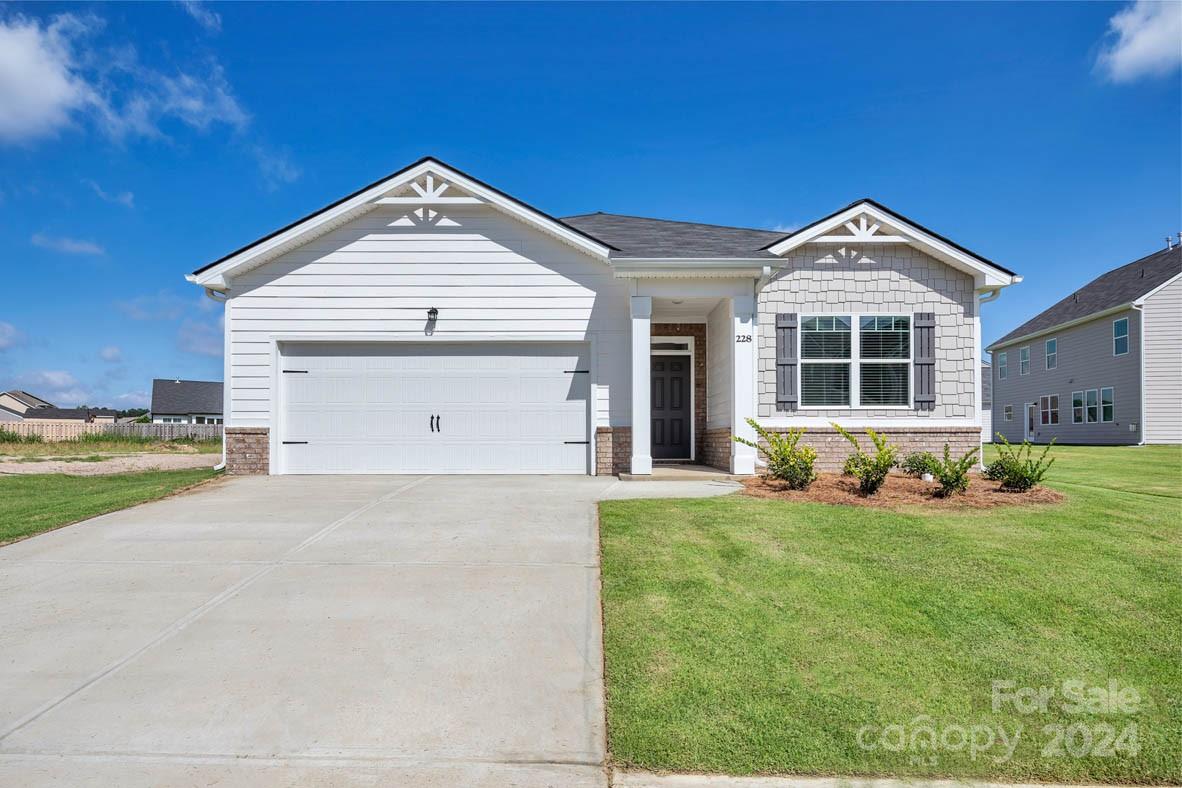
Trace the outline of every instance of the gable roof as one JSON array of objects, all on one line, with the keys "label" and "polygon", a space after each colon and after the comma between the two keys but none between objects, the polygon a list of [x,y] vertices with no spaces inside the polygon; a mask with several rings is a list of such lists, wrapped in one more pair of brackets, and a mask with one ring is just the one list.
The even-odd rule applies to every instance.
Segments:
[{"label": "gable roof", "polygon": [[988,346],[989,350],[1017,340],[1047,332],[1069,323],[1079,322],[1088,317],[1130,305],[1182,273],[1182,246],[1175,246],[1169,250],[1164,249],[1107,272],[1098,277],[1008,333]]},{"label": "gable roof", "polygon": [[10,390],[2,393],[6,394],[29,408],[36,408],[53,407],[53,404],[36,396],[22,390]]},{"label": "gable roof", "polygon": [[596,212],[594,213],[563,217],[565,223],[603,240],[615,247],[611,258],[680,258],[685,259],[704,258],[777,259],[764,247],[783,236],[783,232]]},{"label": "gable roof", "polygon": [[94,417],[113,418],[117,416],[117,411],[106,408],[66,408],[48,407],[29,410],[24,415],[25,420],[71,420],[86,421]]},{"label": "gable roof", "polygon": [[199,414],[218,415],[223,413],[223,383],[219,381],[201,381],[166,379],[153,379],[151,409],[152,415],[176,415]]},{"label": "gable roof", "polygon": [[295,221],[195,270],[187,279],[202,285],[216,273],[225,275],[242,265],[268,254],[276,256],[373,209],[378,198],[408,184],[421,175],[433,173],[477,195],[480,199],[539,226],[544,227],[596,256],[605,258],[611,253],[611,246],[468,174],[428,155],[401,169],[387,175]]},{"label": "gable roof", "polygon": [[0,420],[6,420],[10,421],[15,420],[23,420],[25,415],[21,412],[3,405],[0,405],[0,416],[4,416],[15,417],[15,419],[11,418],[4,418]]}]

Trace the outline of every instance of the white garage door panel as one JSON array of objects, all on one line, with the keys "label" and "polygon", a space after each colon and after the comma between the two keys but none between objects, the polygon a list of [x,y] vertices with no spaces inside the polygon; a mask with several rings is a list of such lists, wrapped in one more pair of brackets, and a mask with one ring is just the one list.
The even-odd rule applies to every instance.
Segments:
[{"label": "white garage door panel", "polygon": [[[400,344],[295,344],[282,346],[281,379],[280,473],[584,473],[588,472],[589,373],[589,354],[586,344],[518,344],[422,345]],[[431,416],[439,417],[439,432],[431,430]]]}]

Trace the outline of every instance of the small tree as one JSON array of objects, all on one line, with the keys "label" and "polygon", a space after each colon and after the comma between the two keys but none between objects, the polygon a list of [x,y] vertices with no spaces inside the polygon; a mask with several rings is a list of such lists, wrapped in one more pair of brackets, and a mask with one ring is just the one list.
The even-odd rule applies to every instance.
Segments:
[{"label": "small tree", "polygon": [[897,463],[898,448],[887,441],[886,437],[867,427],[866,432],[875,446],[875,453],[871,455],[865,453],[854,435],[836,423],[831,423],[835,430],[854,446],[854,454],[849,457],[843,466],[843,472],[859,479],[859,490],[866,495],[873,495],[884,483],[889,472]]},{"label": "small tree", "polygon": [[766,458],[769,475],[786,483],[790,489],[799,490],[806,489],[816,478],[814,467],[816,456],[815,450],[807,446],[799,446],[798,442],[805,429],[792,429],[785,433],[769,432],[758,424],[754,419],[748,418],[747,422],[757,434],[765,442],[765,446],[738,436],[733,436],[734,441],[754,448]]},{"label": "small tree", "polygon": [[940,497],[948,497],[954,494],[963,493],[969,486],[969,471],[974,464],[979,448],[976,447],[956,461],[952,459],[949,445],[945,442],[943,450],[943,461],[937,463],[937,468],[934,474],[941,487],[936,494]]}]

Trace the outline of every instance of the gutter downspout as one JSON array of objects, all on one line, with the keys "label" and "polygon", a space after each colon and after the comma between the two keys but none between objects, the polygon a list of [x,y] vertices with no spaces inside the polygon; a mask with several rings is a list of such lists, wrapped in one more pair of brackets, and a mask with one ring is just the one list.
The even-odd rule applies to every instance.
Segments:
[{"label": "gutter downspout", "polygon": [[1146,403],[1145,374],[1145,362],[1144,355],[1146,335],[1144,324],[1144,317],[1143,306],[1135,303],[1131,304],[1132,309],[1138,312],[1139,320],[1139,369],[1140,391],[1140,413],[1138,423],[1139,440],[1137,446],[1146,446],[1145,433]]},{"label": "gutter downspout", "polygon": [[[228,414],[224,410],[223,417],[223,438],[222,461],[214,467],[214,470],[219,472],[225,469],[227,462],[225,431],[225,418]],[[228,299],[224,293],[220,293],[220,298],[215,295],[218,291],[207,288],[203,290],[206,296],[217,303],[225,305]],[[224,372],[226,364],[228,364],[228,356],[224,364]],[[228,381],[223,383],[224,387],[228,385]],[[224,373],[223,377],[226,377]]]}]

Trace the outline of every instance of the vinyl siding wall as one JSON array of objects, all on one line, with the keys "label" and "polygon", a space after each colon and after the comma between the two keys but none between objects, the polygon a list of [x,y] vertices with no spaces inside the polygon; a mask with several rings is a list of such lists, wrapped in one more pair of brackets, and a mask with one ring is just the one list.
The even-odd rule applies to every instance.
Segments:
[{"label": "vinyl siding wall", "polygon": [[[966,426],[978,425],[975,394],[977,377],[975,342],[976,297],[972,278],[912,247],[901,245],[872,245],[861,248],[855,256],[846,256],[829,245],[806,245],[786,256],[787,271],[767,285],[759,296],[758,417],[763,418],[802,416],[871,421],[875,425],[890,426],[892,419],[964,419]],[[912,316],[917,312],[934,312],[936,316],[936,406],[934,410],[853,408],[802,408],[793,414],[775,410],[775,314],[783,312],[831,315],[884,314]]]},{"label": "vinyl siding wall", "polygon": [[1144,331],[1145,439],[1148,443],[1182,443],[1182,279],[1176,279],[1148,299],[1143,308]]},{"label": "vinyl siding wall", "polygon": [[734,347],[733,336],[732,303],[729,298],[721,301],[707,316],[707,428],[731,428],[731,400],[733,389],[733,357]]},{"label": "vinyl siding wall", "polygon": [[[1032,441],[1043,444],[1054,438],[1065,444],[1134,444],[1140,441],[1140,320],[1137,311],[1129,310],[1099,318],[1055,333],[998,348],[992,354],[993,400],[993,428],[1012,442],[1023,441],[1024,403],[1039,402],[1039,396],[1057,394],[1059,398],[1059,424],[1043,426],[1037,418]],[[1071,392],[1114,387],[1115,422],[1072,424]],[[1125,317],[1129,319],[1129,353],[1113,357],[1112,322]],[[1046,371],[1045,340],[1057,339],[1057,368]],[[1020,376],[1019,349],[1030,347],[1030,374]],[[1001,380],[999,374],[999,353],[1002,349],[1008,353],[1008,379]],[[1013,421],[1004,421],[1003,412],[1006,405],[1013,406]]]},{"label": "vinyl siding wall", "polygon": [[415,226],[404,208],[380,208],[232,280],[227,315],[230,390],[227,423],[233,426],[270,426],[272,372],[271,335],[389,333],[426,339],[426,310],[433,305],[440,310],[434,338],[461,338],[466,335],[559,335],[575,340],[596,340],[595,426],[630,424],[628,290],[606,264],[486,206],[442,207],[443,218],[435,225]]}]

